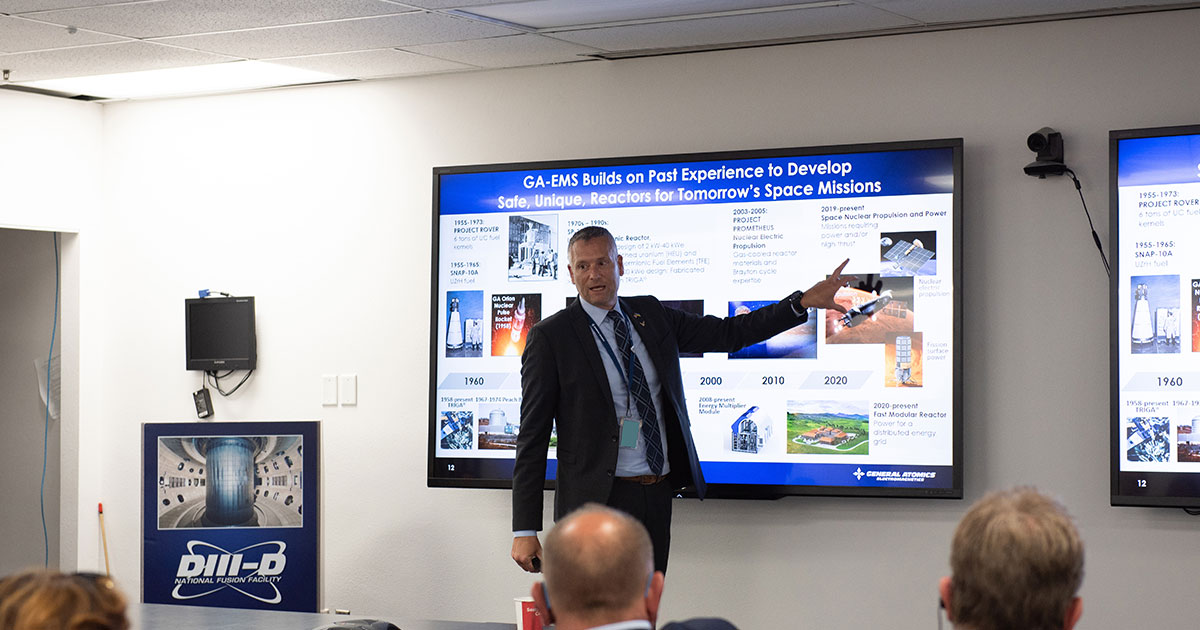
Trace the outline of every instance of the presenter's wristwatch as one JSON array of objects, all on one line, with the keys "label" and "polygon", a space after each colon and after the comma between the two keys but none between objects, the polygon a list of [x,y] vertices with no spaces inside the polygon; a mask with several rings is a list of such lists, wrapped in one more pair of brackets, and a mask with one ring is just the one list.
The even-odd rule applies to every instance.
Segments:
[{"label": "presenter's wristwatch", "polygon": [[807,309],[801,303],[804,292],[799,289],[791,294],[785,299],[789,304],[792,310],[797,317],[803,316]]}]

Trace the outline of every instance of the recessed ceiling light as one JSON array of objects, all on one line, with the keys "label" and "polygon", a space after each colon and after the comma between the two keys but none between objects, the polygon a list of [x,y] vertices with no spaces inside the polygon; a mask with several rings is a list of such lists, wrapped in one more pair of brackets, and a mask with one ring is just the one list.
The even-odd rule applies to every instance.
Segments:
[{"label": "recessed ceiling light", "polygon": [[113,74],[13,83],[15,85],[73,96],[86,96],[104,100],[138,99],[239,91],[344,80],[346,77],[257,61],[236,61],[216,64]]},{"label": "recessed ceiling light", "polygon": [[782,2],[776,0],[661,0],[651,3],[644,0],[607,0],[601,3],[590,0],[530,0],[526,1],[486,5],[450,11],[461,16],[495,22],[528,31],[543,33],[693,20],[779,12],[849,5],[848,0],[822,0],[806,2]]}]

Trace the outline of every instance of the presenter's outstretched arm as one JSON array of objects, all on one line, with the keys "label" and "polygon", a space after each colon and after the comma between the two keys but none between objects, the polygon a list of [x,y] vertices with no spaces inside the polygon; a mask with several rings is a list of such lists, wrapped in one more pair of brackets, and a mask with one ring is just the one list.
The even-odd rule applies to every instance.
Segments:
[{"label": "presenter's outstretched arm", "polygon": [[[540,572],[542,549],[538,537],[535,535],[531,536],[518,536],[513,538],[513,542],[511,555],[514,561],[526,571],[532,573],[536,573]],[[535,565],[535,558],[538,563]]]},{"label": "presenter's outstretched arm", "polygon": [[839,289],[856,281],[857,277],[853,275],[845,276],[841,273],[850,260],[846,259],[833,272],[829,277],[815,284],[811,288],[804,292],[800,302],[804,308],[832,309],[843,313],[848,312],[846,308],[835,302],[834,297]]}]

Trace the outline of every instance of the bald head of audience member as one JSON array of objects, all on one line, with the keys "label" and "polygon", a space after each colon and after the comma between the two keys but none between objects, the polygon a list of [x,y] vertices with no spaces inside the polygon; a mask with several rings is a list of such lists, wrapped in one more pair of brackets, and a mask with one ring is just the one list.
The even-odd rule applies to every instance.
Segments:
[{"label": "bald head of audience member", "polygon": [[948,617],[956,628],[974,630],[1071,630],[1082,614],[1082,600],[1077,594],[1083,578],[1084,550],[1078,531],[1063,506],[1032,488],[1024,487],[988,494],[971,507],[960,523],[953,539],[950,562],[952,575],[941,579],[939,589]]},{"label": "bald head of audience member", "polygon": [[576,630],[628,620],[648,620],[653,624],[657,617],[663,584],[663,573],[654,571],[653,552],[649,536],[642,524],[628,514],[597,504],[587,504],[559,521],[546,536],[543,551],[544,583],[535,584],[532,593],[541,615],[556,624],[557,630]]},{"label": "bald head of audience member", "polygon": [[0,579],[0,627],[4,630],[128,630],[129,622],[126,613],[126,600],[109,577],[97,574],[66,574],[54,571],[38,571],[23,572]]}]

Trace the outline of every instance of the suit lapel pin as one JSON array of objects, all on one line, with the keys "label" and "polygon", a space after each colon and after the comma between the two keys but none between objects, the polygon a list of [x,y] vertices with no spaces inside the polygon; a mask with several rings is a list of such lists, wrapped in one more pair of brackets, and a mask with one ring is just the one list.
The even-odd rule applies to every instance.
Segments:
[{"label": "suit lapel pin", "polygon": [[634,318],[640,326],[645,327],[646,323],[645,322],[640,314],[641,313],[634,313],[633,316]]}]

